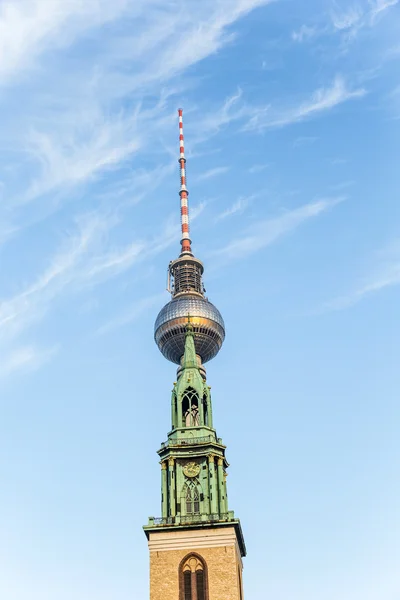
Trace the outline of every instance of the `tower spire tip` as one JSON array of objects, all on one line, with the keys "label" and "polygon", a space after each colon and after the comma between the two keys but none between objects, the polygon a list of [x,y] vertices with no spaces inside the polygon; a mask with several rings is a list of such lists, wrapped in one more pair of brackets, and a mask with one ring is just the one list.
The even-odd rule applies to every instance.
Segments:
[{"label": "tower spire tip", "polygon": [[192,254],[190,237],[189,232],[189,220],[188,197],[188,191],[186,185],[186,162],[184,145],[183,124],[183,112],[182,108],[178,108],[179,124],[179,134],[180,154],[178,159],[180,166],[180,192],[179,190],[181,209],[181,238],[182,254]]}]

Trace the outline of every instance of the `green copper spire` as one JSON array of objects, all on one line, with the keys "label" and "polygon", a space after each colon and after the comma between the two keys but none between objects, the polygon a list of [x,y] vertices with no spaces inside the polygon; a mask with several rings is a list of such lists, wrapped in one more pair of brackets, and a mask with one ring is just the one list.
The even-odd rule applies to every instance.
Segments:
[{"label": "green copper spire", "polygon": [[160,459],[162,478],[161,492],[162,498],[162,518],[155,520],[151,518],[145,530],[149,531],[160,526],[177,527],[187,526],[197,527],[211,522],[214,527],[233,525],[237,531],[241,554],[245,554],[244,544],[239,522],[228,507],[226,479],[228,463],[225,457],[225,447],[213,427],[212,410],[210,388],[205,379],[205,371],[196,352],[193,327],[189,315],[185,333],[184,352],[178,372],[178,381],[174,383],[171,399],[172,427],[167,440],[158,452]]},{"label": "green copper spire", "polygon": [[[199,360],[196,354],[195,348],[193,328],[189,316],[186,328],[184,357],[183,355],[182,364],[178,374],[178,382],[174,385],[173,396],[173,403],[178,409],[172,413],[172,428],[178,427],[189,426],[211,425],[207,408],[211,408],[211,401],[209,397],[209,390],[203,377],[200,368]],[[188,418],[187,411],[193,411],[198,413],[193,415],[193,419]]]},{"label": "green copper spire", "polygon": [[183,359],[182,366],[184,370],[190,368],[198,368],[198,363],[196,355],[194,339],[193,327],[190,321],[190,317],[188,317],[188,322],[186,326],[185,346],[184,355]]}]

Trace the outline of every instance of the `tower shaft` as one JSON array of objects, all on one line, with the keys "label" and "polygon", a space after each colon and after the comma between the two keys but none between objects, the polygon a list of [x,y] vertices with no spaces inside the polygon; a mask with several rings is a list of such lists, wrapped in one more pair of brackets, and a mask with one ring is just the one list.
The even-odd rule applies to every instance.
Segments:
[{"label": "tower shaft", "polygon": [[188,191],[186,185],[186,162],[184,145],[183,124],[183,113],[182,109],[178,109],[179,121],[179,131],[180,153],[179,161],[180,167],[180,187],[181,217],[181,236],[182,254],[186,253],[190,254],[192,253],[191,246],[191,242],[189,232],[189,218],[188,195]]},{"label": "tower shaft", "polygon": [[193,256],[189,231],[189,216],[182,114],[179,108],[181,235],[181,255],[169,264],[169,290],[173,297],[160,311],[155,324],[155,340],[160,350],[166,358],[179,365],[171,397],[171,427],[167,439],[158,451],[161,468],[161,517],[151,517],[144,528],[150,550],[150,600],[243,600],[242,583],[242,558],[246,553],[240,522],[229,507],[226,481],[228,464],[225,454],[225,447],[214,426],[210,387],[207,385],[204,364],[219,352],[225,337],[225,326],[221,315],[215,306],[206,298],[202,280],[204,268],[202,262]]}]

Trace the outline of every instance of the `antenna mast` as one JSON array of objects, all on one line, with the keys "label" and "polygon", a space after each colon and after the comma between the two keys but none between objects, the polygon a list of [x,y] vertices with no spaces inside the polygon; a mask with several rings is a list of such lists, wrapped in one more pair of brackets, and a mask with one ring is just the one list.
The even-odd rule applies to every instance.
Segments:
[{"label": "antenna mast", "polygon": [[179,131],[180,153],[179,161],[180,167],[180,179],[181,183],[180,188],[181,218],[181,244],[182,246],[181,255],[186,254],[192,254],[191,246],[191,242],[189,234],[189,221],[188,198],[188,192],[186,186],[186,163],[184,147],[184,143],[182,109],[178,109],[179,121]]}]

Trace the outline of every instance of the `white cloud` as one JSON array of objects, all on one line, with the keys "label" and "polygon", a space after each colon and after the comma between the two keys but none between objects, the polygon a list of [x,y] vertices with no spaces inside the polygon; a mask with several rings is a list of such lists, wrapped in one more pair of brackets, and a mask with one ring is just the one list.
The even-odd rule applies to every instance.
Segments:
[{"label": "white cloud", "polygon": [[[177,11],[174,3],[166,3],[161,0],[116,0],[110,3],[105,0],[69,0],[22,0],[0,4],[0,80],[19,84],[4,93],[4,125],[0,133],[0,142],[11,149],[9,170],[3,194],[6,201],[0,208],[0,221],[10,214],[9,225],[11,230],[25,221],[20,212],[24,203],[34,202],[41,207],[36,212],[36,220],[56,209],[61,200],[69,198],[77,187],[82,194],[85,187],[100,179],[105,172],[120,169],[139,152],[153,152],[164,165],[165,147],[157,143],[170,128],[175,116],[168,108],[172,98],[184,89],[185,83],[176,84],[176,75],[210,55],[232,40],[232,33],[226,29],[253,9],[268,4],[272,0],[209,0],[193,5],[190,11]],[[219,113],[204,121],[203,137],[207,138],[215,129],[238,117],[234,97],[227,100]],[[110,24],[100,45],[99,38],[104,23]],[[125,202],[133,193],[120,187]],[[113,22],[124,23],[124,27],[113,27]],[[25,99],[21,111],[19,94]],[[121,99],[128,100],[121,109]],[[75,62],[78,51],[81,60]],[[173,76],[173,87],[168,87]],[[32,72],[36,77],[27,77]]]},{"label": "white cloud", "polygon": [[366,94],[366,90],[362,88],[354,89],[349,89],[342,76],[337,76],[331,86],[317,89],[312,95],[309,100],[299,105],[282,110],[273,110],[270,106],[258,109],[253,111],[254,113],[245,126],[244,130],[261,130],[272,127],[280,127],[303,121],[311,117],[330,110],[339,105],[349,100],[362,97]]},{"label": "white cloud", "polygon": [[343,49],[346,50],[351,42],[355,40],[360,31],[367,28],[372,28],[385,13],[391,8],[398,4],[400,0],[361,0],[357,2],[350,2],[333,0],[330,12],[330,24],[322,27],[311,26],[304,24],[297,31],[293,31],[291,36],[293,41],[300,43],[318,36],[335,33],[340,35]]},{"label": "white cloud", "polygon": [[220,167],[216,167],[208,170],[198,176],[197,181],[201,181],[210,179],[226,173],[230,170],[230,167],[226,166],[222,166]]},{"label": "white cloud", "polygon": [[24,328],[43,315],[49,302],[64,289],[67,284],[75,277],[76,268],[96,236],[104,225],[97,219],[90,219],[82,224],[78,233],[70,238],[67,244],[53,258],[49,267],[30,285],[24,290],[13,297],[0,302],[0,330],[2,338],[13,337],[21,332]]},{"label": "white cloud", "polygon": [[196,220],[204,211],[209,201],[207,200],[203,200],[203,201],[195,205],[190,208],[190,221],[192,222]]},{"label": "white cloud", "polygon": [[[0,350],[38,321],[43,319],[56,301],[67,293],[86,290],[118,276],[130,269],[136,264],[156,255],[175,243],[178,249],[180,234],[177,212],[164,225],[159,232],[155,232],[154,238],[133,241],[127,245],[114,248],[103,248],[107,243],[107,235],[118,222],[112,215],[96,213],[78,221],[78,230],[66,239],[50,261],[50,265],[29,285],[23,290],[10,298],[0,301]],[[207,201],[194,206],[191,212],[191,220],[194,221],[204,211]]]},{"label": "white cloud", "polygon": [[22,346],[1,356],[0,365],[0,379],[4,379],[14,374],[27,371],[33,371],[39,369],[42,365],[51,360],[58,350],[54,348],[46,350],[39,349],[32,346]]},{"label": "white cloud", "polygon": [[248,172],[252,174],[261,172],[269,168],[272,164],[273,163],[267,163],[263,164],[256,164],[249,168],[248,171]]},{"label": "white cloud", "polygon": [[342,196],[340,197],[322,199],[305,205],[299,208],[288,211],[277,217],[269,219],[256,223],[240,236],[236,236],[236,239],[214,253],[214,256],[224,261],[229,261],[246,257],[277,241],[277,240],[293,231],[306,222],[316,217],[332,208],[346,199]]},{"label": "white cloud", "polygon": [[399,0],[370,0],[371,10],[371,18],[373,23],[378,16],[382,15],[385,11],[394,6],[398,4]]},{"label": "white cloud", "polygon": [[[275,0],[219,0],[215,2],[206,2],[191,6],[191,11],[182,11],[188,21],[182,24],[187,27],[184,35],[177,36],[164,50],[161,61],[149,69],[152,78],[169,77],[185,68],[191,64],[195,64],[211,54],[233,39],[232,34],[226,34],[226,28],[256,8],[270,3]],[[199,7],[206,9],[199,13]]]},{"label": "white cloud", "polygon": [[112,277],[128,269],[136,262],[138,258],[145,250],[145,244],[142,242],[134,242],[124,249],[108,253],[95,257],[91,265],[90,265],[84,269],[84,279],[93,282],[93,279],[106,274],[106,277]]},{"label": "white cloud", "polygon": [[248,207],[255,196],[251,196],[247,197],[241,197],[228,208],[217,216],[215,220],[217,222],[225,219],[236,214],[240,214],[244,212]]},{"label": "white cloud", "polygon": [[312,38],[316,35],[317,35],[318,30],[314,27],[306,26],[308,25],[303,24],[298,31],[293,31],[292,34],[292,40],[296,42],[302,43],[304,41]]},{"label": "white cloud", "polygon": [[68,125],[68,134],[64,131],[57,131],[57,127],[53,127],[46,132],[31,131],[26,140],[26,149],[34,161],[41,165],[41,173],[38,178],[33,181],[25,194],[20,198],[20,202],[27,202],[35,199],[56,189],[63,189],[64,193],[74,186],[93,180],[97,173],[115,167],[129,155],[138,150],[141,144],[140,137],[135,129],[135,118],[131,116],[105,120],[101,115],[92,115],[86,115],[86,123],[81,119],[76,127]]},{"label": "white cloud", "polygon": [[341,31],[351,29],[358,25],[362,20],[364,15],[364,11],[360,5],[355,5],[351,6],[347,6],[345,10],[341,10],[337,7],[332,11],[331,16],[333,27],[337,30]]},{"label": "white cloud", "polygon": [[354,185],[355,185],[356,182],[353,180],[347,180],[349,181],[344,181],[337,184],[331,186],[331,189],[336,191],[340,191],[348,188]]},{"label": "white cloud", "polygon": [[340,296],[322,306],[322,312],[333,310],[341,310],[353,306],[363,300],[367,297],[375,294],[385,289],[400,285],[400,241],[397,241],[387,249],[380,253],[379,259],[379,264],[366,279],[347,294]]},{"label": "white cloud", "polygon": [[162,293],[143,298],[134,303],[129,309],[122,314],[104,324],[97,330],[97,334],[102,335],[110,332],[123,326],[133,322],[139,318],[143,313],[152,308],[161,304],[165,298],[165,293]]},{"label": "white cloud", "polygon": [[246,107],[240,103],[243,93],[240,87],[237,91],[226,99],[220,109],[212,111],[212,113],[208,114],[202,121],[199,130],[199,134],[206,132],[207,137],[212,133],[216,133],[220,128],[240,119],[242,119],[246,114]]},{"label": "white cloud", "polygon": [[380,274],[374,279],[362,286],[356,289],[347,295],[341,296],[326,304],[324,308],[327,310],[341,310],[353,306],[368,296],[378,292],[386,288],[396,286],[400,284],[400,262],[392,266]]},{"label": "white cloud", "polygon": [[341,9],[336,3],[335,8],[331,13],[331,17],[333,28],[340,33],[344,34],[343,42],[347,43],[355,38],[359,31],[364,28],[374,26],[380,17],[390,8],[398,4],[398,0],[369,0],[368,4],[369,8],[358,3]]},{"label": "white cloud", "polygon": [[105,0],[67,0],[18,0],[5,0],[0,7],[0,80],[3,84],[8,79],[25,73],[26,69],[34,67],[34,62],[49,48],[58,48],[71,43],[75,36],[81,34],[87,29],[98,26],[121,15],[128,5],[127,0],[114,0],[110,3]]}]

